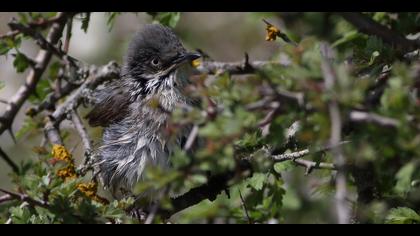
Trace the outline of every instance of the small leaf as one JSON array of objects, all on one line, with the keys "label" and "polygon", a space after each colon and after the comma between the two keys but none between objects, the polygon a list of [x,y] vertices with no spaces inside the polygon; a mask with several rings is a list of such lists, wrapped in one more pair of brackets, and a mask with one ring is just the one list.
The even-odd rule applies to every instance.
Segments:
[{"label": "small leaf", "polygon": [[413,174],[416,169],[416,167],[414,163],[410,162],[405,165],[397,172],[396,176],[397,182],[394,189],[397,193],[401,194],[405,195],[404,194],[408,193],[412,186],[411,183]]},{"label": "small leaf", "polygon": [[377,51],[374,51],[372,54],[369,62],[368,65],[372,65],[375,61],[375,59],[381,54]]},{"label": "small leaf", "polygon": [[413,210],[409,208],[405,207],[397,207],[399,208],[394,208],[390,210],[385,220],[386,223],[391,224],[401,224],[416,223],[420,223],[420,216]]},{"label": "small leaf", "polygon": [[274,170],[278,173],[280,173],[284,171],[288,171],[294,168],[295,165],[294,165],[292,161],[284,161],[286,162],[282,162],[276,163],[274,165]]},{"label": "small leaf", "polygon": [[1,42],[0,40],[0,55],[2,55],[7,54],[10,50],[11,49],[8,45],[3,39]]},{"label": "small leaf", "polygon": [[115,22],[116,16],[117,16],[121,13],[119,12],[110,12],[108,18],[107,22],[108,28],[108,30],[111,31]]},{"label": "small leaf", "polygon": [[22,73],[23,72],[27,69],[30,64],[27,58],[24,54],[18,52],[13,62],[13,65],[18,73]]},{"label": "small leaf", "polygon": [[163,25],[173,28],[176,26],[180,18],[180,12],[159,12],[157,13],[149,14],[153,16],[153,20],[156,22],[158,22]]},{"label": "small leaf", "polygon": [[252,178],[249,179],[248,184],[254,189],[258,191],[263,189],[263,185],[266,179],[266,175],[262,173],[254,173],[252,177]]}]

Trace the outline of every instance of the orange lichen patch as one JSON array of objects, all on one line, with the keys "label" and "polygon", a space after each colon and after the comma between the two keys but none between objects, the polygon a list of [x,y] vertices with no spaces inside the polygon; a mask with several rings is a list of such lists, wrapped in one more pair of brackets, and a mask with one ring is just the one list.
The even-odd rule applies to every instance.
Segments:
[{"label": "orange lichen patch", "polygon": [[[64,161],[67,165],[56,172],[55,174],[66,181],[77,178],[79,176],[77,175],[73,157],[63,145],[53,145],[52,152],[53,159],[51,163],[54,164],[59,161]],[[108,200],[97,195],[97,183],[93,182],[89,182],[87,183],[81,183],[76,186],[78,190],[85,194],[85,196],[97,202],[104,204],[108,204]]]},{"label": "orange lichen patch", "polygon": [[81,183],[77,185],[78,190],[86,195],[86,197],[87,197],[95,201],[103,204],[107,204],[108,202],[108,200],[97,195],[97,183],[93,182],[89,182],[87,183]]},{"label": "orange lichen patch", "polygon": [[52,150],[52,155],[55,159],[64,161],[68,163],[72,163],[74,162],[72,158],[72,156],[68,151],[63,145],[54,144]]},{"label": "orange lichen patch", "polygon": [[77,176],[74,165],[71,164],[67,166],[58,170],[56,174],[60,177],[66,180],[67,182],[67,180],[76,178]]},{"label": "orange lichen patch", "polygon": [[62,161],[66,163],[67,165],[63,168],[59,169],[56,174],[60,177],[66,180],[72,179],[77,177],[74,161],[71,154],[68,151],[63,145],[59,145],[55,144],[52,149],[52,153],[53,159],[52,163],[54,164],[58,161]]}]

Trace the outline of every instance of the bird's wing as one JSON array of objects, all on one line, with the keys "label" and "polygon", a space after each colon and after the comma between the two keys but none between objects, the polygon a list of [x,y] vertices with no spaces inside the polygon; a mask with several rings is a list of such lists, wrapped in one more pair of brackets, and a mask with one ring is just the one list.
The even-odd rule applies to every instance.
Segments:
[{"label": "bird's wing", "polygon": [[114,86],[109,86],[100,91],[96,95],[98,102],[94,106],[94,107],[88,114],[85,118],[88,118],[89,125],[94,126],[101,126],[105,127],[117,122],[121,120],[128,115],[129,109],[129,96],[128,92],[121,88]]}]

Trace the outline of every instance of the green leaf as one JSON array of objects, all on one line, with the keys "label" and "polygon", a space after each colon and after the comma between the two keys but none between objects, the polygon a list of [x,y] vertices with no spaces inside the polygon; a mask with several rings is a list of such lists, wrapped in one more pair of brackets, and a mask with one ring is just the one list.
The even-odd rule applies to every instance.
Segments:
[{"label": "green leaf", "polygon": [[4,88],[5,86],[5,82],[4,81],[0,81],[0,90]]},{"label": "green leaf", "polygon": [[412,176],[414,172],[416,169],[416,167],[414,163],[410,162],[405,165],[397,172],[396,176],[397,182],[394,189],[397,193],[404,195],[409,192],[412,186],[411,182],[412,180]]},{"label": "green leaf", "polygon": [[348,32],[341,38],[335,41],[332,45],[332,47],[337,47],[349,42],[350,42],[359,37],[360,37],[360,33],[358,31],[354,30],[349,32]]},{"label": "green leaf", "polygon": [[119,12],[111,12],[107,14],[109,15],[108,18],[107,22],[108,30],[111,31],[115,22],[116,16],[117,16],[122,13]]},{"label": "green leaf", "polygon": [[36,130],[37,126],[37,123],[31,118],[26,117],[24,121],[22,127],[17,131],[15,135],[18,140],[20,139],[26,134],[32,131]]},{"label": "green leaf", "polygon": [[266,174],[260,173],[254,173],[252,177],[248,181],[249,186],[250,186],[257,191],[262,190],[264,182],[265,182],[266,178]]},{"label": "green leaf", "polygon": [[18,73],[22,73],[23,72],[27,69],[30,64],[28,58],[23,54],[18,52],[13,62],[13,65]]},{"label": "green leaf", "polygon": [[0,55],[2,55],[7,54],[10,50],[11,49],[7,43],[6,44],[5,40],[1,40],[0,43]]},{"label": "green leaf", "polygon": [[158,12],[160,13],[150,14],[153,16],[153,20],[156,22],[158,22],[163,25],[173,28],[176,26],[180,18],[180,12]]},{"label": "green leaf", "polygon": [[385,220],[385,223],[392,224],[403,224],[416,223],[420,223],[420,216],[413,210],[409,208],[405,207],[397,207],[399,208],[394,208],[390,210]]},{"label": "green leaf", "polygon": [[374,51],[372,54],[369,62],[368,65],[372,65],[375,61],[375,59],[381,54],[377,51]]},{"label": "green leaf", "polygon": [[293,161],[284,161],[286,162],[282,162],[276,163],[274,165],[274,170],[278,173],[280,173],[284,171],[288,171],[294,168],[295,165],[291,162]]}]

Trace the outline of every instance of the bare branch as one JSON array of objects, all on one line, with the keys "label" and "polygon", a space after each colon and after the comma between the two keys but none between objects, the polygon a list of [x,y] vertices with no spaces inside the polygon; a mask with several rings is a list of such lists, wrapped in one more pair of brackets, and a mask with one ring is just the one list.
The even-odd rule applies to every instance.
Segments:
[{"label": "bare branch", "polygon": [[0,155],[2,158],[9,166],[13,171],[13,172],[18,173],[19,173],[19,169],[17,165],[4,151],[0,148]]},{"label": "bare branch", "polygon": [[81,119],[77,112],[77,110],[73,110],[71,113],[71,115],[72,121],[78,133],[82,140],[83,146],[84,144],[85,152],[86,152],[90,153],[92,150],[92,144],[86,129],[83,124]]},{"label": "bare branch", "polygon": [[[336,207],[338,218],[338,223],[343,224],[348,224],[350,221],[350,210],[346,203],[347,191],[347,184],[345,166],[346,161],[341,149],[340,143],[341,141],[341,136],[342,124],[339,106],[336,99],[333,95],[328,104],[331,123],[331,132],[330,145],[333,147],[332,152],[334,156],[335,164],[337,166],[336,187]],[[335,72],[330,62],[332,54],[331,48],[324,42],[321,46],[322,61],[321,66],[326,88],[329,92],[333,92],[337,80]]]},{"label": "bare branch", "polygon": [[357,122],[370,123],[385,127],[392,128],[398,128],[400,124],[398,120],[391,118],[378,115],[371,112],[369,112],[357,111],[355,110],[350,112],[350,120],[354,122]]},{"label": "bare branch", "polygon": [[75,110],[71,112],[71,118],[76,130],[81,138],[84,146],[85,152],[85,158],[80,168],[78,168],[78,172],[82,175],[83,175],[87,172],[86,171],[90,169],[92,164],[92,153],[93,151],[92,142],[82,121],[76,110]]},{"label": "bare branch", "polygon": [[254,73],[259,70],[260,70],[269,65],[286,66],[280,62],[270,61],[256,61],[250,62],[246,60],[243,62],[223,62],[209,61],[205,61],[197,68],[200,72],[204,73],[215,74],[227,73],[231,74],[245,74]]},{"label": "bare branch", "polygon": [[45,135],[51,144],[54,144],[63,145],[63,142],[61,138],[60,134],[56,125],[50,115],[46,118],[47,120],[45,125],[44,128]]},{"label": "bare branch", "polygon": [[13,200],[14,200],[13,196],[9,195],[10,194],[6,194],[2,196],[0,196],[0,204],[5,203],[3,202],[7,202]]}]

